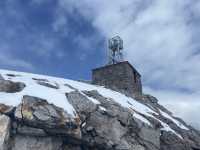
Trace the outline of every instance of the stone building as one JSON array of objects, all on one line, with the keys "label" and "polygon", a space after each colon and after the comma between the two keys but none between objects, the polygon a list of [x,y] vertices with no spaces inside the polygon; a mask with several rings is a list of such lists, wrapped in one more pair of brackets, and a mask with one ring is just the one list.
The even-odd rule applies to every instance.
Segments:
[{"label": "stone building", "polygon": [[131,95],[141,95],[142,93],[142,89],[141,76],[135,68],[127,61],[122,61],[124,62],[120,62],[113,64],[108,65],[98,68],[92,70],[92,83],[95,84],[107,87],[108,88],[122,92],[124,92]]}]

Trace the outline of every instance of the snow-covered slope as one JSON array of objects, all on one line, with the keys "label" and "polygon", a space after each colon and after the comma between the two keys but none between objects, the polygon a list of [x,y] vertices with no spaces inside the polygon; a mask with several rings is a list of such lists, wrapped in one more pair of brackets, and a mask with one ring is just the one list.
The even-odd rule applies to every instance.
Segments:
[{"label": "snow-covered slope", "polygon": [[14,82],[19,82],[25,84],[25,88],[18,92],[0,92],[0,103],[13,106],[18,106],[21,102],[22,98],[26,95],[40,98],[48,101],[48,103],[53,104],[58,107],[63,108],[72,118],[76,119],[79,114],[67,98],[66,93],[71,93],[69,92],[77,91],[88,99],[93,103],[100,106],[99,108],[105,112],[110,110],[102,106],[99,100],[86,94],[85,95],[85,91],[97,91],[101,95],[107,99],[107,101],[113,101],[118,104],[125,108],[129,109],[132,113],[132,117],[137,119],[150,128],[154,128],[154,124],[150,121],[151,119],[156,120],[161,124],[161,130],[164,131],[169,132],[177,136],[178,138],[183,139],[185,138],[180,131],[186,132],[190,130],[189,128],[184,122],[177,119],[170,114],[160,109],[162,108],[157,108],[156,110],[152,107],[130,97],[128,97],[121,93],[99,86],[93,85],[71,80],[53,77],[20,72],[4,70],[0,70],[0,74],[4,80],[8,80]]},{"label": "snow-covered slope", "polygon": [[[9,80],[15,82],[20,82],[25,83],[26,86],[25,89],[20,92],[16,93],[8,93],[0,92],[0,102],[5,104],[15,106],[19,105],[23,96],[26,95],[32,96],[44,99],[53,104],[59,107],[61,107],[66,111],[73,116],[77,114],[72,106],[68,101],[65,94],[71,92],[75,90],[84,91],[88,91],[95,90],[105,97],[109,99],[110,98],[120,104],[124,107],[131,108],[137,112],[134,116],[139,119],[145,123],[150,124],[141,114],[151,117],[156,118],[152,114],[159,114],[153,110],[145,105],[137,101],[130,97],[128,97],[122,94],[103,87],[97,86],[76,81],[65,79],[47,76],[27,73],[19,72],[4,70],[0,70],[0,73],[5,80]],[[176,125],[183,129],[188,130],[188,128],[180,122],[176,120],[164,112],[160,111],[161,114],[166,117],[173,121]],[[169,126],[160,120],[159,120],[163,126],[163,130],[171,131],[175,133]],[[56,87],[58,88],[53,88],[39,84],[38,85],[38,81],[44,82]],[[101,103],[98,100],[88,97],[92,102],[97,103]]]}]

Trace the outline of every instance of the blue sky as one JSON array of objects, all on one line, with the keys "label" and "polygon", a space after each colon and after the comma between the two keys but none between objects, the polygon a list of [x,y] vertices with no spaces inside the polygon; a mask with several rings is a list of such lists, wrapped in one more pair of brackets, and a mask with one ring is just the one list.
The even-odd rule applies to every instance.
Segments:
[{"label": "blue sky", "polygon": [[103,49],[105,49],[105,39],[85,18],[81,17],[79,13],[75,11],[73,15],[67,15],[64,17],[68,19],[67,25],[60,25],[63,27],[56,27],[55,23],[57,20],[57,12],[58,2],[50,1],[39,4],[32,1],[21,0],[11,1],[4,0],[0,2],[0,17],[1,15],[0,30],[1,35],[0,44],[2,57],[8,60],[2,60],[1,64],[1,68],[13,69],[23,71],[28,71],[36,73],[46,74],[75,79],[90,79],[90,72],[91,68],[94,68],[100,64],[103,64],[105,60],[105,56]]},{"label": "blue sky", "polygon": [[200,48],[199,39],[200,31],[199,27],[200,23],[200,1],[196,0],[175,0],[171,1],[167,0],[108,0],[56,0],[0,0],[0,68],[22,71],[44,74],[73,79],[90,79],[91,75],[91,69],[106,64],[106,59],[107,39],[112,36],[119,35],[124,39],[124,51],[125,59],[131,62],[142,75],[143,84],[145,93],[150,93],[158,97],[161,103],[186,120],[198,128],[200,128],[199,116],[200,112],[200,83]]}]

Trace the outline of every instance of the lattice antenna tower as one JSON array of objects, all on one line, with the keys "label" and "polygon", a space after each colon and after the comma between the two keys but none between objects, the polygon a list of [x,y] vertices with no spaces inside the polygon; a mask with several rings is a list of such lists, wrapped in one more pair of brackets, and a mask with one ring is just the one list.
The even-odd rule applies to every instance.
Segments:
[{"label": "lattice antenna tower", "polygon": [[123,40],[118,36],[116,36],[108,40],[108,56],[109,54],[108,63],[109,65],[118,63],[123,61]]}]

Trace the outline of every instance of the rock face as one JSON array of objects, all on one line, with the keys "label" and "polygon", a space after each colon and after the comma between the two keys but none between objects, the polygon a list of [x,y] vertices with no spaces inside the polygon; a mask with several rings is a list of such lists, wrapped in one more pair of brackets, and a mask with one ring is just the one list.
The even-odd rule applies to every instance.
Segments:
[{"label": "rock face", "polygon": [[80,138],[81,134],[80,129],[79,130],[80,123],[78,119],[77,120],[73,120],[71,116],[66,112],[62,109],[57,107],[52,104],[50,104],[45,100],[35,97],[28,96],[24,96],[22,100],[22,102],[17,108],[15,112],[15,117],[17,121],[24,123],[22,124],[27,125],[33,127],[38,128],[45,130],[45,132],[52,134],[56,134],[65,136],[69,136],[73,137]]},{"label": "rock face", "polygon": [[[1,127],[0,125],[1,133],[1,146],[2,150],[8,150],[8,146],[10,145],[11,150],[83,150],[103,150],[101,149],[108,150],[192,150],[189,142],[183,140],[171,133],[160,131],[160,128],[155,129],[155,128],[144,123],[132,116],[132,111],[119,105],[119,104],[102,96],[96,91],[84,91],[80,93],[76,91],[65,94],[69,101],[74,107],[78,114],[79,119],[73,121],[72,117],[63,110],[49,103],[45,100],[36,97],[24,96],[20,105],[14,110],[14,119],[7,117],[9,116],[1,115],[0,117]],[[101,102],[101,104],[96,104],[87,98],[86,95],[92,98],[94,98]],[[5,110],[10,110],[12,107],[4,105]],[[2,111],[2,113],[7,113],[7,111]],[[12,129],[11,126],[11,121],[12,123]]]},{"label": "rock face", "polygon": [[[132,98],[112,91],[96,87],[92,91],[89,87],[93,85],[82,84],[78,85],[69,83],[73,81],[60,81],[54,85],[55,81],[51,82],[51,78],[45,79],[44,77],[32,76],[30,78],[35,82],[37,87],[33,90],[48,88],[50,93],[49,99],[39,98],[44,96],[41,90],[38,95],[36,91],[32,91],[33,95],[24,95],[20,98],[20,102],[16,106],[5,103],[0,103],[0,150],[200,150],[200,132],[187,125],[183,120],[173,117],[171,112],[159,104],[157,99],[150,95],[142,95],[136,98]],[[5,79],[0,80],[0,95],[6,95],[8,99],[13,96],[14,97],[25,90],[24,87],[29,87],[28,83],[10,81],[3,76]],[[74,108],[74,114],[70,113],[68,109],[56,105],[49,100],[53,97],[52,93],[56,94],[55,91],[63,94],[66,102]],[[8,78],[21,78],[13,74]],[[38,84],[38,82],[45,82],[45,84]],[[60,102],[61,96],[56,100]],[[56,84],[58,88],[53,88]],[[123,96],[117,100],[118,96]]]},{"label": "rock face", "polygon": [[[133,138],[129,138],[133,136],[137,133],[131,132],[131,128],[127,128],[128,126],[132,126],[136,129],[139,128],[137,124],[133,119],[133,117],[131,117],[131,112],[129,112],[129,110],[122,108],[117,104],[113,102],[107,104],[97,105],[93,103],[83,95],[77,92],[74,92],[67,94],[67,97],[69,101],[70,101],[77,111],[83,123],[82,128],[83,137],[84,143],[87,143],[91,150],[96,148],[101,149],[134,149],[138,147],[138,146],[143,147],[142,145],[137,144],[138,142]],[[115,109],[115,114],[112,114],[112,112],[105,112],[103,108],[107,109],[110,107],[111,109]],[[103,97],[100,97],[101,100],[105,102]]]},{"label": "rock face", "polygon": [[167,132],[163,132],[161,136],[161,149],[164,150],[187,150],[191,149],[188,143],[186,142],[185,142],[179,138],[174,136],[172,136],[174,135]]},{"label": "rock face", "polygon": [[[83,129],[86,129],[85,135],[87,136],[83,139],[88,139],[88,127],[92,132],[93,134],[89,137],[91,145],[91,140],[93,140],[94,145],[99,142],[105,142],[98,144],[108,147],[116,149],[138,149],[140,146],[140,149],[146,149],[143,147],[148,147],[149,150],[154,150],[159,149],[160,145],[159,140],[160,130],[156,130],[149,126],[144,124],[139,120],[132,118],[132,111],[126,108],[121,107],[119,104],[112,100],[108,101],[105,97],[101,96],[97,91],[85,91],[84,93],[90,97],[92,97],[100,101],[101,105],[97,105],[98,107],[94,110],[88,113],[86,121],[85,119],[86,124]],[[74,97],[81,97],[79,93],[73,92],[68,95],[68,99],[77,99]],[[76,106],[80,105],[78,102]],[[84,98],[81,99],[84,101]],[[106,149],[105,147],[101,148]],[[95,134],[93,132],[95,131]]]},{"label": "rock face", "polygon": [[16,136],[15,137],[13,141],[14,141],[14,146],[13,144],[12,150],[61,150],[62,148],[62,140],[58,139],[60,138],[43,137],[37,137],[36,135],[36,137],[20,135],[18,135]]},{"label": "rock face", "polygon": [[3,75],[0,75],[0,80],[4,80],[5,79],[1,76]]},{"label": "rock face", "polygon": [[10,120],[10,118],[4,115],[1,115],[0,118],[0,150],[7,150],[9,147],[9,143],[8,145],[10,133],[10,123],[11,125]]}]

